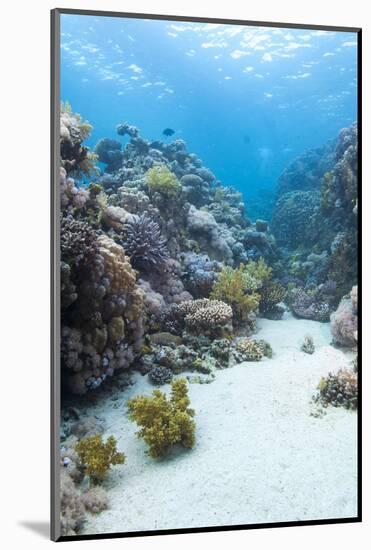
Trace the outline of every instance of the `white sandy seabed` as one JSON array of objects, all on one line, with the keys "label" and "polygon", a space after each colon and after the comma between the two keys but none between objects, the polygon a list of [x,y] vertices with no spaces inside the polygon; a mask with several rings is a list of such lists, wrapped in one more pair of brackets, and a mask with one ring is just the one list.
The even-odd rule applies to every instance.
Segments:
[{"label": "white sandy seabed", "polygon": [[[145,454],[146,444],[135,436],[137,425],[127,419],[125,402],[137,394],[148,394],[154,389],[145,376],[135,374],[135,384],[122,393],[118,401],[109,399],[92,408],[89,413],[105,418],[107,425],[106,434],[114,434],[127,457],[125,465],[113,467],[104,484],[109,492],[110,508],[96,516],[90,516],[84,527],[84,533],[102,533],[184,528],[353,517],[357,515],[357,413],[340,408],[327,407],[325,416],[315,417],[310,414],[315,408],[311,400],[321,376],[349,364],[349,356],[331,346],[329,324],[295,319],[286,313],[282,321],[260,320],[258,338],[267,339],[274,351],[274,358],[256,362],[250,362],[217,372],[215,380],[209,384],[189,384],[191,405],[195,411],[197,445],[191,450],[176,450],[163,460],[154,460]],[[305,334],[312,335],[316,348],[314,355],[303,354],[300,348]],[[169,384],[161,388],[168,391]]]}]

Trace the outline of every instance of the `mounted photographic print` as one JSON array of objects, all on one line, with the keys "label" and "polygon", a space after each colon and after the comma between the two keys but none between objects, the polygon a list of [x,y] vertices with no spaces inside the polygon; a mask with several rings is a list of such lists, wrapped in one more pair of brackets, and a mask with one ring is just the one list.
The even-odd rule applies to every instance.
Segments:
[{"label": "mounted photographic print", "polygon": [[358,341],[358,243],[360,160],[360,29],[70,10],[52,11],[52,237],[53,241],[52,380],[52,539],[63,540],[361,521]]}]

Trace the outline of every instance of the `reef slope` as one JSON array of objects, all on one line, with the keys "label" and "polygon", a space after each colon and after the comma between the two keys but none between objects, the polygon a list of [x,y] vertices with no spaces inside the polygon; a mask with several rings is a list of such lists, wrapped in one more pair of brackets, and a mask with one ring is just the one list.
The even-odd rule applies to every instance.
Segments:
[{"label": "reef slope", "polygon": [[[176,450],[162,461],[153,460],[145,454],[145,444],[134,437],[136,427],[124,413],[126,400],[135,395],[150,392],[153,388],[145,377],[135,373],[135,384],[128,389],[93,406],[86,412],[104,417],[107,422],[107,433],[117,436],[119,448],[124,449],[129,459],[124,466],[115,468],[104,482],[109,491],[110,508],[99,515],[88,519],[83,532],[105,533],[123,531],[151,530],[282,521],[312,520],[355,516],[357,503],[356,412],[329,407],[321,418],[311,415],[317,409],[311,400],[321,375],[327,375],[331,365],[338,367],[348,366],[350,357],[330,345],[331,338],[329,324],[295,319],[287,312],[281,321],[261,320],[259,336],[270,341],[275,353],[272,359],[242,364],[219,372],[211,385],[190,384],[191,406],[196,410],[197,444],[192,451]],[[309,355],[299,350],[306,333],[312,334],[316,347],[315,354]]]}]

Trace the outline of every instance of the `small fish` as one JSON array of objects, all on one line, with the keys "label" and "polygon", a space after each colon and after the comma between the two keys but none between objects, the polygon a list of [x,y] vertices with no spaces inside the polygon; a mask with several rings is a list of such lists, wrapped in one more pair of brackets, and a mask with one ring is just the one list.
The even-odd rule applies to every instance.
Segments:
[{"label": "small fish", "polygon": [[176,131],[170,128],[167,128],[163,130],[162,134],[168,137],[173,135],[175,132]]},{"label": "small fish", "polygon": [[245,144],[249,144],[251,140],[250,137],[251,136],[245,135],[243,136],[243,140]]}]

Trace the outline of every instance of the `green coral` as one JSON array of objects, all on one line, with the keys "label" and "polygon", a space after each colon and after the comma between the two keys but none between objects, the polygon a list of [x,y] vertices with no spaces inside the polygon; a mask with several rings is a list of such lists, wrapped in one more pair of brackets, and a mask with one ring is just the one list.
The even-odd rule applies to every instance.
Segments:
[{"label": "green coral", "polygon": [[249,313],[256,311],[258,307],[260,298],[259,294],[251,291],[251,285],[249,280],[246,276],[246,266],[240,264],[239,268],[234,268],[227,266],[223,268],[214,284],[210,297],[213,300],[220,300],[230,305],[233,311],[233,318],[238,322],[246,321]]},{"label": "green coral", "polygon": [[164,165],[159,165],[153,167],[147,171],[146,176],[146,181],[148,188],[150,192],[158,192],[168,198],[175,197],[178,193],[181,188],[181,185],[176,176]]},{"label": "green coral", "polygon": [[127,404],[129,413],[129,418],[137,423],[141,428],[137,434],[139,438],[143,438],[149,447],[148,454],[154,458],[160,457],[166,454],[173,444],[179,443],[186,448],[192,448],[195,443],[195,423],[193,419],[194,411],[189,408],[190,402],[188,395],[187,383],[185,379],[178,379],[172,382],[170,400],[165,394],[159,390],[154,390],[151,396],[138,396],[129,400]]},{"label": "green coral", "polygon": [[116,448],[117,443],[114,436],[109,436],[106,442],[103,442],[101,433],[82,439],[76,444],[75,449],[81,462],[85,467],[85,472],[97,481],[102,480],[108,471],[111,465],[123,464],[125,461],[125,457],[124,453],[118,452]]}]

